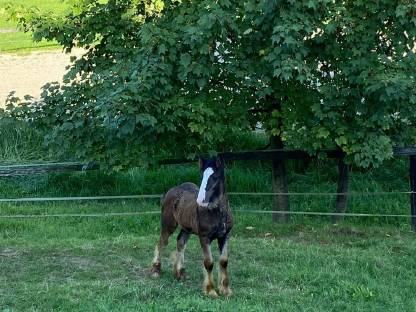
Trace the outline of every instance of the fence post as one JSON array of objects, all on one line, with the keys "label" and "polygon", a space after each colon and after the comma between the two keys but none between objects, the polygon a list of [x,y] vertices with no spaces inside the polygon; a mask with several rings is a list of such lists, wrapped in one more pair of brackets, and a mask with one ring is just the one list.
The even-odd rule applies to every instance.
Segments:
[{"label": "fence post", "polygon": [[410,168],[410,189],[412,193],[410,194],[411,214],[411,218],[412,230],[416,232],[416,179],[416,156],[412,155],[414,156],[409,156]]},{"label": "fence post", "polygon": [[[273,159],[272,164],[273,191],[273,193],[288,193],[288,189],[287,182],[286,172],[284,164],[284,159]],[[273,211],[289,211],[289,199],[288,195],[273,195]],[[287,222],[289,219],[289,214],[273,214],[272,218],[274,222]]]},{"label": "fence post", "polygon": [[[349,166],[345,164],[344,159],[340,158],[338,164],[338,169],[339,173],[337,193],[348,193],[349,173]],[[347,194],[338,194],[336,198],[335,213],[345,213],[347,208],[347,202],[348,198]],[[343,216],[333,215],[332,219],[333,223],[337,223],[343,219]]]}]

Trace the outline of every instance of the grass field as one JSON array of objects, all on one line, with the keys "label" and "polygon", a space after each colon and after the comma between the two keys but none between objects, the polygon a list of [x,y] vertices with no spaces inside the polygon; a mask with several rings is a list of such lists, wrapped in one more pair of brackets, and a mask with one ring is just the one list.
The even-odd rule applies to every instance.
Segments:
[{"label": "grass field", "polygon": [[56,42],[48,42],[44,41],[36,43],[32,41],[30,33],[24,33],[17,30],[15,22],[9,20],[4,9],[8,4],[19,5],[23,5],[27,7],[37,7],[42,10],[57,13],[64,13],[68,5],[62,0],[9,0],[0,0],[0,52],[18,52],[23,53],[35,50],[40,50],[55,48],[59,47]]},{"label": "grass field", "polygon": [[[288,225],[273,225],[270,215],[254,215],[236,211],[234,228],[230,245],[230,273],[234,296],[229,299],[212,300],[204,297],[201,290],[202,276],[202,257],[196,238],[190,240],[186,255],[187,281],[178,283],[171,275],[170,257],[175,245],[173,238],[163,259],[164,273],[160,279],[153,279],[148,271],[159,229],[158,215],[91,218],[85,217],[25,219],[0,219],[0,311],[338,311],[415,311],[416,300],[412,293],[416,283],[414,278],[416,243],[407,219],[348,219],[340,225],[331,225],[326,217],[294,217]],[[196,166],[169,166],[151,170],[133,169],[127,172],[110,175],[98,172],[48,175],[0,179],[0,197],[138,194],[157,194],[182,181],[199,181]],[[0,204],[0,215],[30,214],[37,215],[54,214],[159,211],[158,199],[117,201],[21,204]],[[237,163],[228,167],[229,190],[261,191],[268,187],[268,167],[258,162],[246,168]],[[325,165],[317,164],[320,170],[312,169],[305,174],[290,174],[291,189],[317,191],[335,187],[334,179],[336,171]],[[387,178],[385,170],[366,173],[375,180],[370,183],[360,172],[353,173],[353,188],[380,189],[404,187],[404,163],[398,163],[395,169],[396,175],[384,184],[379,182]],[[399,200],[392,198],[372,200],[353,199],[350,206],[351,211],[408,212],[408,197]],[[292,198],[292,210],[332,211],[333,200],[325,198]],[[270,209],[271,199],[231,197],[231,206],[235,211],[251,209]]]},{"label": "grass field", "polygon": [[[160,279],[152,279],[148,271],[159,229],[158,215],[103,217],[65,217],[41,218],[45,214],[91,214],[95,213],[159,211],[158,199],[80,202],[0,204],[0,311],[382,311],[416,311],[416,300],[413,293],[416,283],[413,274],[416,268],[416,247],[415,234],[411,232],[408,218],[349,218],[339,225],[330,225],[328,217],[293,217],[290,223],[285,225],[273,224],[269,214],[249,214],[247,210],[271,210],[271,197],[231,196],[230,202],[235,214],[235,226],[230,244],[230,272],[234,297],[215,300],[204,297],[201,290],[202,276],[202,257],[196,238],[191,239],[185,256],[188,278],[185,282],[176,282],[170,272],[170,255],[175,245],[173,237],[163,259],[164,273]],[[136,168],[120,173],[86,172],[6,178],[0,178],[0,198],[144,194],[161,194],[172,186],[185,181],[199,182],[199,174],[195,164],[178,166],[165,166],[148,170]],[[42,140],[29,125],[9,123],[4,120],[0,123],[0,163],[21,163],[54,160],[42,147]],[[351,174],[351,191],[408,191],[408,165],[406,159],[396,159],[380,168],[363,172],[354,167]],[[331,161],[316,161],[304,172],[299,171],[296,163],[288,163],[290,192],[336,192],[336,163]],[[260,162],[242,163],[236,162],[227,166],[228,190],[233,191],[270,192],[270,164]],[[350,197],[349,212],[409,214],[408,195],[391,194],[380,197],[370,195]],[[291,209],[295,211],[333,211],[334,197],[292,196]],[[40,218],[22,219],[3,217],[18,214],[36,215]]]},{"label": "grass field", "polygon": [[[414,234],[409,232],[406,226],[359,226],[348,224],[333,226],[327,223],[308,220],[294,222],[286,226],[272,224],[269,218],[248,216],[236,213],[236,225],[230,243],[230,273],[234,296],[229,299],[212,300],[204,297],[201,290],[202,274],[202,256],[195,237],[190,240],[186,255],[188,278],[185,282],[176,282],[171,273],[169,254],[175,249],[173,238],[163,259],[164,273],[160,279],[151,278],[148,269],[151,261],[159,227],[158,216],[103,218],[76,218],[33,220],[0,220],[0,311],[289,311],[415,311],[416,301],[413,292],[416,282],[412,274],[416,268]],[[123,210],[123,204],[101,205],[66,205],[59,209]],[[142,203],[126,205],[136,209],[154,210],[158,205]],[[26,213],[40,208],[36,205],[25,206]]]}]

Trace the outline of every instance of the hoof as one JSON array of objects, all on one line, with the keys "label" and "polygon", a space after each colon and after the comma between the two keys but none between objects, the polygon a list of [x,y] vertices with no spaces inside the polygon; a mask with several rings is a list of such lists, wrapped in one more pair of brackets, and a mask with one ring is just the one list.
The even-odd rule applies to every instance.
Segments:
[{"label": "hoof", "polygon": [[215,290],[216,289],[210,289],[212,290],[207,290],[203,291],[206,293],[204,294],[212,298],[218,298],[219,296]]},{"label": "hoof", "polygon": [[225,288],[220,286],[219,288],[219,292],[226,297],[229,297],[233,295],[231,294],[233,294],[231,289],[229,287]]},{"label": "hoof", "polygon": [[184,268],[182,268],[178,271],[174,270],[174,274],[177,280],[180,281],[184,281],[186,278],[186,273]]},{"label": "hoof", "polygon": [[160,263],[156,263],[152,265],[151,271],[152,277],[156,278],[159,277],[160,277],[161,271],[161,265]]}]

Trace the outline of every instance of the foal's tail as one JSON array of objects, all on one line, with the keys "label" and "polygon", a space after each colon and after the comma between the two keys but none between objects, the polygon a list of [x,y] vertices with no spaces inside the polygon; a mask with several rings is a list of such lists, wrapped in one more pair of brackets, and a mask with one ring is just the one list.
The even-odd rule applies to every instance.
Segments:
[{"label": "foal's tail", "polygon": [[166,195],[166,193],[165,193],[163,194],[162,195],[160,200],[160,204],[162,212],[163,212],[163,208]]},{"label": "foal's tail", "polygon": [[161,225],[163,228],[163,223],[165,208],[165,201],[167,193],[164,193],[161,197],[160,201],[161,217]]}]

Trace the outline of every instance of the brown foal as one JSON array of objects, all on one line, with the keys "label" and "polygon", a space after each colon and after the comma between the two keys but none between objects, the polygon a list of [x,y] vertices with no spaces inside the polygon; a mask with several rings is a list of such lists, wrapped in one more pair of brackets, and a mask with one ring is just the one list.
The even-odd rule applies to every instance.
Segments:
[{"label": "brown foal", "polygon": [[214,287],[213,270],[214,264],[211,252],[210,245],[213,240],[217,240],[220,254],[219,263],[219,292],[227,297],[232,294],[229,284],[229,279],[227,271],[228,259],[227,243],[233,222],[226,192],[224,166],[223,162],[219,157],[212,159],[200,159],[200,168],[203,176],[200,189],[194,183],[184,183],[169,190],[161,201],[162,211],[160,240],[156,247],[152,267],[153,276],[159,276],[161,272],[161,254],[163,249],[168,243],[169,236],[180,226],[180,231],[177,238],[177,248],[173,271],[176,278],[180,280],[185,279],[184,258],[184,253],[187,241],[191,234],[198,235],[204,258],[205,277],[203,288],[205,294],[212,297],[219,297]]}]

